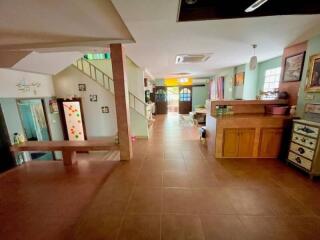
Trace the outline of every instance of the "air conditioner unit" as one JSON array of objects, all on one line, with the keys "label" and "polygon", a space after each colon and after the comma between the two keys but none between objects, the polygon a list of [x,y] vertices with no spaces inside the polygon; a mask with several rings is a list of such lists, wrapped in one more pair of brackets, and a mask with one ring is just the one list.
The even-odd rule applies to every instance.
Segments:
[{"label": "air conditioner unit", "polygon": [[197,63],[206,62],[211,56],[211,54],[180,54],[176,56],[176,64],[193,63]]}]

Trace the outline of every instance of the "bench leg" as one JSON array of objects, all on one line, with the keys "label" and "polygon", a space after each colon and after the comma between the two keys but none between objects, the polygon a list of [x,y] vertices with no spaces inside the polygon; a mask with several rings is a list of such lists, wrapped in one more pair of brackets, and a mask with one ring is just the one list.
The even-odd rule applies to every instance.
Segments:
[{"label": "bench leg", "polygon": [[62,150],[63,157],[63,161],[65,166],[70,166],[76,162],[76,151],[64,150],[63,152]]}]

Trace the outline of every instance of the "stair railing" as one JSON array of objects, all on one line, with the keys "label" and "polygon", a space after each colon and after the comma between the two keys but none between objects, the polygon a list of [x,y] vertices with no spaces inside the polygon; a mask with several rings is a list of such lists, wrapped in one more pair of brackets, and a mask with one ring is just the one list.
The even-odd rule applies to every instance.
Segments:
[{"label": "stair railing", "polygon": [[[82,58],[78,60],[73,64],[77,69],[100,85],[100,86],[114,94],[114,82],[112,78],[110,77],[104,72],[93,64],[86,60]],[[149,115],[151,110],[148,108],[148,104],[147,104],[135,95],[129,91],[129,106],[136,111],[136,112],[145,117],[148,118]]]}]

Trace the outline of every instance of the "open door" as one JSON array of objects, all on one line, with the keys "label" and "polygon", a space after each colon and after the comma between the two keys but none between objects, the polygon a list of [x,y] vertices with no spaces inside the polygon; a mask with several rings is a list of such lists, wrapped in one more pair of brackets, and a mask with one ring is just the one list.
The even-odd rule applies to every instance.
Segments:
[{"label": "open door", "polygon": [[10,148],[11,144],[9,135],[2,109],[0,104],[0,173],[16,166],[16,162],[14,156],[10,150]]},{"label": "open door", "polygon": [[[17,102],[19,113],[21,119],[21,123],[23,127],[25,136],[28,141],[47,141],[51,140],[50,132],[48,126],[48,122],[44,105],[43,99],[18,99]],[[55,160],[53,152],[47,151],[31,151],[30,154],[32,160]]]},{"label": "open door", "polygon": [[179,90],[179,113],[182,114],[190,114],[188,113],[192,111],[192,87],[190,86],[191,87],[182,86]]},{"label": "open door", "polygon": [[60,114],[60,117],[63,130],[64,138],[66,140],[75,141],[80,140],[85,140],[87,139],[83,112],[82,107],[81,98],[66,99],[59,98],[57,101]]},{"label": "open door", "polygon": [[156,114],[167,114],[167,88],[165,87],[156,87],[155,97],[156,107]]}]

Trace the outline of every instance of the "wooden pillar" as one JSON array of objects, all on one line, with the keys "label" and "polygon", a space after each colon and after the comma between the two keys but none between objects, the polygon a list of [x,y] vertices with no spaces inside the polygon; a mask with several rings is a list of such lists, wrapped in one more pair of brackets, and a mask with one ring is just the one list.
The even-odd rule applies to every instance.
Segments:
[{"label": "wooden pillar", "polygon": [[130,126],[130,111],[129,106],[128,91],[125,65],[126,61],[126,57],[123,49],[121,44],[110,44],[111,53],[111,57],[113,76],[114,84],[115,100],[117,120],[118,133],[119,137],[120,149],[120,160],[130,160],[132,157],[131,129]]}]

